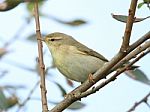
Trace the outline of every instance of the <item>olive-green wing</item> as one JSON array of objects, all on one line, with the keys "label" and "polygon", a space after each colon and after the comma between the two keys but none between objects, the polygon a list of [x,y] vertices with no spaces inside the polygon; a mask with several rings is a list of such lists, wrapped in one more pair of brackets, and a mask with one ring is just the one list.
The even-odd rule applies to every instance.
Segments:
[{"label": "olive-green wing", "polygon": [[78,42],[75,44],[75,45],[79,51],[81,51],[87,54],[98,58],[104,61],[108,62],[108,61],[105,57],[93,50]]}]

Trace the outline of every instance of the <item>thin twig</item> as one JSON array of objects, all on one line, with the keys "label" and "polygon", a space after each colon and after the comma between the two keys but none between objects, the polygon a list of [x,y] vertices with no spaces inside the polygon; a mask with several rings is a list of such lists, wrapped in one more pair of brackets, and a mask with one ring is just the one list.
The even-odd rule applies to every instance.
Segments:
[{"label": "thin twig", "polygon": [[78,100],[75,96],[82,93],[83,92],[84,92],[94,85],[97,82],[101,79],[107,76],[110,69],[116,64],[123,58],[127,55],[121,52],[119,52],[111,61],[106,64],[95,73],[93,75],[93,80],[95,81],[90,82],[92,81],[87,80],[82,84],[76,88],[76,89],[69,93],[65,99],[59,103],[52,109],[51,108],[50,112],[61,112],[75,101]]},{"label": "thin twig", "polygon": [[[93,73],[93,78],[95,82],[95,83],[99,81],[101,79],[107,76],[108,73],[111,68],[116,64],[123,58],[132,51],[133,51],[134,54],[134,51],[133,50],[138,46],[143,43],[143,42],[147,40],[147,37],[149,37],[149,35],[147,35],[144,37],[142,36],[139,40],[135,41],[137,42],[136,45],[135,45],[129,50],[125,53],[121,52],[119,52],[114,58],[113,57],[111,61],[106,64],[94,74]],[[84,92],[94,85],[94,83],[90,83],[88,80],[86,81],[81,85],[71,92],[69,93],[68,97],[67,97],[53,108],[52,110],[51,108],[51,112],[60,112],[62,111],[75,101],[78,100],[75,96],[77,96],[82,93]],[[144,41],[141,41],[142,40]]]},{"label": "thin twig", "polygon": [[144,35],[140,38],[140,39],[135,42],[130,46],[129,50],[132,50],[140,45],[147,40],[150,39],[150,31],[149,31]]},{"label": "thin twig", "polygon": [[[81,94],[87,90],[91,87],[97,82],[101,79],[106,77],[109,73],[109,72],[113,66],[117,64],[120,60],[122,60],[125,56],[136,48],[136,46],[134,46],[135,48],[128,50],[128,48],[127,48],[124,50],[120,50],[120,52],[117,52],[119,53],[115,55],[111,60],[111,61],[106,64],[100,69],[95,73],[93,75],[93,79],[94,81],[92,82],[88,80],[86,81],[81,85],[67,95],[67,97],[53,108],[50,112],[61,112],[71,104],[76,101],[80,99],[77,98],[75,97]],[[125,37],[129,38],[126,40],[130,40],[130,36],[132,27],[132,24],[131,26],[129,25],[129,34],[125,34],[127,35],[123,37],[125,38]],[[132,15],[134,19],[134,12]],[[122,42],[122,46],[124,43],[125,42]],[[133,3],[135,2],[133,1],[132,1]],[[129,21],[128,25],[129,23],[130,23]],[[127,52],[124,52],[125,51]]]},{"label": "thin twig", "polygon": [[148,94],[139,101],[134,104],[127,112],[131,112],[135,110],[136,106],[137,107],[142,103],[146,103],[147,104],[148,97],[150,96],[150,91]]},{"label": "thin twig", "polygon": [[[71,104],[75,101],[79,100],[78,97],[76,99],[76,95],[77,96],[83,93],[87,90],[94,85],[94,83],[90,83],[90,81],[88,80],[86,81],[81,85],[67,95],[67,97],[53,108],[50,112],[61,112]],[[95,83],[101,79],[105,76],[107,76],[107,75],[111,69],[116,63],[116,62],[119,63],[116,61],[120,61],[121,58],[125,57],[124,54],[123,54],[119,52],[111,61],[106,64],[94,74],[93,75],[93,79],[95,82]],[[133,52],[133,53],[137,51],[136,50],[134,51]],[[147,48],[150,46],[146,46]],[[146,47],[142,48],[145,49],[145,48]],[[127,54],[129,52],[128,50]]]},{"label": "thin twig", "polygon": [[41,40],[38,39],[38,38],[42,39],[40,31],[39,15],[38,8],[38,0],[35,0],[34,8],[35,14],[34,13],[36,25],[36,33],[37,37],[38,45],[39,61],[38,59],[39,65],[41,82],[40,86],[41,88],[41,95],[42,99],[41,97],[42,101],[42,111],[44,112],[48,112],[47,98],[46,93],[47,93],[45,81],[45,66],[43,60],[43,53],[42,46],[43,48]]},{"label": "thin twig", "polygon": [[[67,97],[53,108],[52,110],[51,108],[51,112],[61,112],[71,104],[76,101],[80,99],[77,98],[75,97],[81,94],[87,90],[92,86],[94,85],[94,83],[90,83],[88,80],[86,81],[81,85],[67,95]],[[132,51],[134,52],[133,50],[139,45],[145,41],[146,39],[142,42],[140,42],[136,44],[136,45],[132,47],[132,49],[126,51],[128,52],[122,52],[122,50],[120,50],[120,51],[114,58],[113,57],[111,61],[106,64],[94,74],[93,73],[93,78],[95,82],[95,83],[99,81],[101,79],[105,77],[106,77],[109,72],[110,69],[123,58],[129,53]],[[129,31],[130,35],[131,34],[131,28]],[[130,39],[130,36],[129,34],[125,34],[129,36]],[[132,29],[132,24],[131,27]],[[125,35],[124,37],[126,37]],[[127,40],[129,40],[128,38]],[[134,14],[133,15],[134,17]]]},{"label": "thin twig", "polygon": [[139,55],[139,52],[141,52],[150,47],[150,41],[146,41],[148,42],[145,42],[145,44],[141,46],[139,46],[134,50],[135,51],[128,54],[128,55],[115,65],[112,69],[113,70],[115,70],[119,67],[126,62],[127,62],[133,58],[135,58],[138,53]]},{"label": "thin twig", "polygon": [[37,87],[39,85],[40,81],[37,81],[36,83],[30,91],[27,97],[19,106],[18,110],[15,112],[19,112],[22,107],[25,106],[26,103],[30,100],[31,96]]},{"label": "thin twig", "polygon": [[123,38],[123,42],[120,50],[123,52],[126,52],[127,48],[128,50],[130,39],[132,28],[134,21],[135,18],[134,17],[136,9],[137,3],[138,0],[131,0],[131,2],[128,16],[125,30]]},{"label": "thin twig", "polygon": [[[79,96],[77,95],[81,94],[87,90],[94,85],[94,83],[90,83],[88,80],[86,81],[81,85],[71,92],[69,94],[65,99],[58,104],[52,109],[51,108],[51,112],[60,112],[62,111],[75,101],[80,100],[74,96]],[[143,36],[138,40],[136,41],[137,43],[136,45],[131,48],[133,49],[128,50],[127,53],[123,54],[125,53],[120,52],[109,62],[100,69],[94,74],[93,73],[93,78],[95,82],[95,83],[99,80],[103,78],[108,74],[109,70],[111,70],[111,68],[123,58],[138,46],[144,42],[145,41],[147,40],[147,38],[146,40],[144,36],[144,40],[143,38]],[[146,42],[146,44],[145,47],[141,47],[141,50],[140,48],[139,53],[143,51],[144,49],[149,48],[150,44],[150,43]],[[135,51],[135,54],[137,54],[137,50],[133,51],[133,55]],[[139,41],[142,39],[141,38],[143,39],[144,41]],[[148,34],[146,37],[149,36]],[[135,55],[132,56],[135,57]]]},{"label": "thin twig", "polygon": [[[72,103],[77,100],[79,100],[75,98],[74,95],[83,93],[84,92],[94,85],[95,84],[90,83],[89,81],[85,81],[84,83],[71,92],[68,94],[70,94],[69,97],[67,97],[53,108],[51,111],[52,112],[60,112],[64,110],[66,108]],[[120,52],[106,65],[105,65],[94,74],[93,73],[93,78],[95,82],[95,83],[99,80],[103,78],[107,75],[109,70],[124,57],[126,56],[125,54],[121,52],[120,54]],[[134,43],[134,47],[133,45],[132,49],[128,50],[127,53],[128,54],[138,46],[143,43],[143,42],[147,40],[147,36],[148,37],[150,36],[148,35],[144,36],[143,38],[143,36],[138,40],[136,42],[136,46]],[[148,43],[146,46],[146,47],[143,48],[142,46],[142,49],[145,49],[149,47]],[[133,53],[136,52],[138,51],[133,51]],[[134,54],[133,58],[135,56]],[[141,49],[140,51],[142,51]]]}]

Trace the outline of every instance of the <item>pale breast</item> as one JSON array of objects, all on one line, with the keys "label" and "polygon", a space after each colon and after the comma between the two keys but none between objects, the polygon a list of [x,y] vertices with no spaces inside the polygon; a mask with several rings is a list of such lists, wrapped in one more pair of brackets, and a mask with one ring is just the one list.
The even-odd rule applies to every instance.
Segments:
[{"label": "pale breast", "polygon": [[88,55],[85,53],[81,52],[76,49],[76,47],[61,46],[56,50],[60,50],[54,53],[52,53],[54,60],[55,63],[59,71],[64,75],[70,79],[80,82],[84,82],[88,77],[88,76],[90,73],[94,73],[96,71],[101,67],[103,66],[104,62],[105,61],[103,61],[98,58]]}]

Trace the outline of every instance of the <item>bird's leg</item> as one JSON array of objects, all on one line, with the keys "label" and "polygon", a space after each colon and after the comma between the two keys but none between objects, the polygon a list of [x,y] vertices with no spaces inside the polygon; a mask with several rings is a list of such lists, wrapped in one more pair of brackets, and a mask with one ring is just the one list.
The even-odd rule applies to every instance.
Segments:
[{"label": "bird's leg", "polygon": [[88,76],[88,79],[90,83],[94,83],[95,85],[95,82],[93,78],[93,74],[90,73]]}]

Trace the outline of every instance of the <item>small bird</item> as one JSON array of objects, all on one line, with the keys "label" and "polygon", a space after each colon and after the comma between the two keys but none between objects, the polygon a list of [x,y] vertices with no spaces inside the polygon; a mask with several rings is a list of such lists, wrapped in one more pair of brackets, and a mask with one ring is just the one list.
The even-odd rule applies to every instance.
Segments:
[{"label": "small bird", "polygon": [[43,40],[46,44],[48,47],[54,61],[54,63],[57,68],[63,75],[72,80],[83,83],[86,79],[87,80],[90,74],[93,74],[104,65],[108,61],[105,57],[93,50],[82,44],[73,38],[73,37],[63,33],[55,32],[56,33],[52,33],[46,36]]}]

